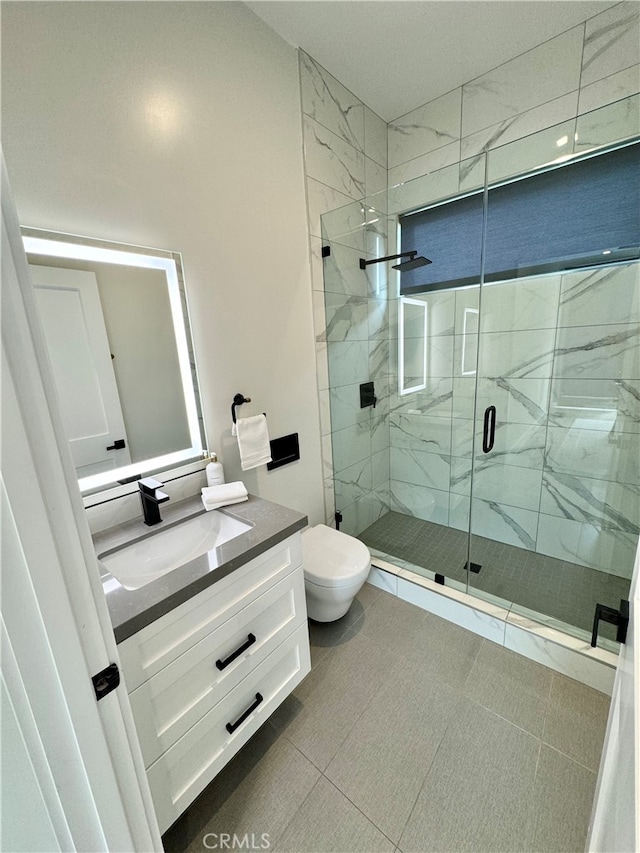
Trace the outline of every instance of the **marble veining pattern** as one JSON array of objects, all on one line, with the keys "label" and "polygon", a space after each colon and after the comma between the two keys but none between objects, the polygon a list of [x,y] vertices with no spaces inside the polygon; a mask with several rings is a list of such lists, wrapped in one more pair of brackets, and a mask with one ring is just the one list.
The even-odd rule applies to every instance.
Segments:
[{"label": "marble veining pattern", "polygon": [[581,59],[584,27],[580,25],[536,47],[463,86],[462,137],[466,136],[530,109],[579,89]]},{"label": "marble veining pattern", "polygon": [[640,29],[640,16],[637,3],[619,3],[586,22],[582,65],[581,82],[583,86],[640,62],[640,40],[638,36]]},{"label": "marble veining pattern", "polygon": [[541,511],[545,513],[638,535],[640,531],[640,486],[617,484],[546,470],[542,482],[543,487]]},{"label": "marble veining pattern", "polygon": [[634,95],[578,117],[576,123],[576,136],[575,151],[578,152],[602,145],[611,144],[637,135],[640,127],[640,96]]},{"label": "marble veining pattern", "polygon": [[[555,329],[537,329],[511,332],[485,332],[480,337],[479,374],[484,377],[544,378],[549,375],[553,356],[553,347],[555,336]],[[456,336],[458,357],[455,364],[462,365],[462,350],[463,336]],[[472,351],[476,336],[467,334],[467,345]]]},{"label": "marble veining pattern", "polygon": [[328,240],[333,240],[344,245],[353,247],[361,251],[364,250],[364,237],[361,207],[354,204],[349,196],[311,177],[307,176],[306,184],[308,205],[309,229],[311,235]]},{"label": "marble veining pattern", "polygon": [[365,154],[376,162],[385,169],[387,168],[387,123],[365,105],[364,110],[365,134],[365,146],[364,150]]},{"label": "marble veining pattern", "polygon": [[357,296],[344,296],[327,292],[325,296],[326,314],[326,326],[322,340],[333,342],[340,341],[352,341],[356,340],[367,341],[369,337],[368,314],[368,299]]},{"label": "marble veining pattern", "polygon": [[557,275],[550,275],[530,280],[491,284],[483,289],[480,329],[482,333],[489,332],[547,329],[555,329],[557,324],[558,304],[561,277]]},{"label": "marble veining pattern", "polygon": [[462,90],[458,88],[399,118],[389,124],[388,150],[389,168],[398,165],[460,139],[460,107]]},{"label": "marble veining pattern", "polygon": [[[356,249],[350,248],[337,243],[327,243],[330,249],[330,255],[322,260],[324,276],[324,285],[323,290],[328,293],[335,293],[363,297],[368,296],[369,284],[366,272],[359,269],[359,259],[362,253]],[[318,244],[321,249],[322,244],[319,240]]]},{"label": "marble veining pattern", "polygon": [[639,438],[637,433],[612,433],[597,429],[570,428],[549,426],[547,430],[545,454],[545,469],[581,477],[587,471],[590,477],[613,483],[625,483],[632,486],[640,485],[640,465]]},{"label": "marble veining pattern", "polygon": [[452,412],[453,388],[451,378],[441,378],[439,379],[428,379],[426,390],[409,395],[400,396],[396,392],[392,396],[390,407],[392,412],[400,414],[435,416],[446,418],[451,418]]},{"label": "marble veining pattern", "polygon": [[391,479],[390,484],[390,509],[405,514],[437,523],[447,525],[449,520],[449,510],[448,506],[449,500],[448,492]]},{"label": "marble veining pattern", "polygon": [[462,138],[461,143],[461,160],[473,157],[491,149],[502,146],[560,123],[576,114],[578,97],[577,90],[553,100],[507,118],[495,125],[488,127]]},{"label": "marble veining pattern", "polygon": [[303,130],[305,150],[305,162],[308,175],[328,185],[353,199],[358,199],[365,195],[365,172],[364,155],[325,127],[305,116]]},{"label": "marble veining pattern", "polygon": [[[510,506],[493,501],[475,499],[471,500],[471,532],[481,536],[534,551],[536,547],[536,539],[538,520],[538,513],[524,509]],[[451,493],[450,525],[462,530],[469,530],[469,497]]]},{"label": "marble veining pattern", "polygon": [[[506,411],[506,419],[511,422],[521,422],[522,415],[517,412],[527,412],[523,422],[528,423],[542,424],[546,422],[547,416],[545,405],[548,392],[548,381],[545,379],[540,382],[536,382],[537,399],[533,399],[524,392],[523,387],[530,391],[534,380],[511,380],[504,377],[498,377],[489,381],[495,383],[495,387],[508,395],[506,402],[501,408],[501,413]],[[486,398],[487,400],[494,395],[490,394]]]},{"label": "marble veining pattern", "polygon": [[454,141],[435,150],[400,164],[388,170],[388,184],[390,188],[402,183],[410,181],[449,166],[456,166],[460,159],[460,141]]},{"label": "marble veining pattern", "polygon": [[398,414],[391,414],[390,419],[390,439],[392,447],[406,447],[441,454],[451,454],[451,425],[443,418]]},{"label": "marble veining pattern", "polygon": [[333,458],[335,472],[337,473],[371,456],[371,435],[368,423],[362,423],[332,433]]},{"label": "marble veining pattern", "polygon": [[554,375],[563,377],[616,378],[620,376],[632,379],[640,379],[640,328],[638,324],[628,325],[618,325],[559,328],[555,352]]},{"label": "marble veining pattern", "polygon": [[581,87],[579,98],[578,112],[581,114],[596,110],[608,104],[640,93],[640,65],[634,65],[630,67],[588,85]]},{"label": "marble veining pattern", "polygon": [[440,455],[421,451],[416,449],[391,447],[390,452],[390,475],[391,479],[438,489],[444,491],[448,491],[450,476],[450,457],[446,455]]},{"label": "marble veining pattern", "polygon": [[328,363],[331,386],[336,387],[343,385],[351,385],[369,380],[369,346],[367,341],[341,341],[328,343]]},{"label": "marble veining pattern", "polygon": [[576,326],[633,323],[640,323],[640,262],[588,270],[562,275],[558,326]]},{"label": "marble veining pattern", "polygon": [[[473,112],[479,100],[471,96],[475,81],[392,123],[388,133],[389,159],[383,121],[301,51],[303,102],[308,124],[318,123],[328,147],[321,155],[317,148],[307,168],[311,233],[321,236],[320,214],[341,206],[343,210],[326,217],[325,236],[330,232],[336,245],[358,256],[372,257],[393,252],[394,234],[384,198],[374,204],[376,222],[366,225],[366,215],[358,203],[349,205],[349,196],[358,199],[381,186],[381,167],[390,166],[389,180],[408,180],[423,171],[451,165],[452,181],[440,181],[447,169],[414,183],[415,202],[408,187],[401,187],[391,203],[390,212],[424,202],[426,189],[437,200],[458,191],[460,173],[464,190],[481,184],[484,170],[484,150],[492,148],[489,164],[492,179],[509,176],[558,155],[557,140],[561,134],[573,138],[574,124],[543,130],[514,147],[504,144],[556,122],[563,114],[576,116],[578,84],[567,85],[574,72],[577,53],[573,48],[578,27],[483,76],[485,106],[481,124],[473,129]],[[544,424],[551,366],[555,364],[554,374],[582,380],[595,372],[589,382],[606,382],[599,370],[612,352],[616,366],[638,363],[638,347],[630,338],[603,335],[587,342],[578,332],[581,321],[572,309],[583,301],[586,325],[596,317],[599,326],[637,323],[637,307],[628,315],[615,312],[614,299],[602,305],[609,313],[594,306],[598,294],[584,287],[584,300],[573,289],[567,311],[574,334],[562,329],[557,346],[539,347],[526,359],[527,341],[520,336],[513,340],[506,371],[491,363],[490,340],[486,340],[486,359],[480,365],[479,407],[483,406],[483,382],[489,399],[499,394],[502,416],[529,426]],[[359,319],[364,303],[355,298],[332,303],[324,328],[337,340],[331,363],[338,380],[337,393],[349,387],[357,392],[359,380],[391,377],[397,356],[388,319],[395,313],[382,310],[383,300],[372,300],[367,307],[373,309],[369,322],[365,369],[364,328]],[[587,22],[580,109],[583,113],[590,98],[599,98],[598,106],[633,90],[631,66],[640,60],[630,53],[629,31],[621,19],[623,4]],[[424,430],[419,429],[414,412],[421,412],[434,421],[453,408],[461,418],[469,417],[469,399],[452,391],[465,389],[465,377],[455,378],[452,388],[451,370],[436,366],[439,358],[433,363],[437,374],[431,381],[443,390],[410,405],[415,396],[405,399],[395,396],[388,403],[397,410],[390,423],[386,412],[366,413],[370,444],[380,448],[380,495],[384,492],[389,441],[395,438],[410,452],[424,453]],[[633,368],[616,384],[617,431],[599,470],[604,478],[613,454],[621,467],[637,447],[630,435],[640,431],[640,370]],[[582,117],[577,148],[613,140],[638,128],[638,111],[633,101],[611,107],[608,115]],[[335,293],[362,298],[373,288],[368,276],[358,269],[344,273],[338,263],[329,276]],[[358,494],[348,515],[350,524],[374,516],[389,499],[374,502],[372,494]],[[540,476],[541,447],[528,447],[517,443],[516,465],[531,464],[528,474]],[[411,429],[422,435],[412,442],[399,415],[415,420]],[[552,412],[552,423],[563,424],[569,419],[562,407]],[[320,321],[316,326],[319,355],[327,352]],[[525,309],[521,313],[524,328],[538,328],[533,316]],[[318,287],[319,258],[317,241],[314,246],[314,287]],[[325,358],[324,369],[319,361],[319,384],[325,388],[328,381]],[[342,409],[354,413],[346,417],[360,418],[360,411],[350,403]],[[508,100],[509,91],[520,93],[512,112]],[[343,160],[355,157],[362,167],[350,168]],[[457,167],[457,161],[474,151],[478,152]],[[361,187],[346,189],[345,173],[351,173],[346,181]],[[490,490],[477,495],[491,499],[496,492]],[[451,436],[440,458],[451,451]],[[457,111],[451,109],[448,96],[457,101]],[[510,325],[499,331],[512,335],[514,327]],[[374,295],[386,297],[386,286]],[[429,428],[426,441],[433,441],[433,431]],[[495,461],[516,461],[500,455]],[[630,465],[634,477],[639,465]],[[450,334],[450,324],[440,334]],[[438,443],[447,442],[438,432]],[[495,449],[498,455],[506,453],[505,449]],[[526,93],[522,88],[527,74]],[[460,124],[461,102],[463,137]],[[596,529],[597,519],[589,527]],[[503,500],[495,505],[509,504]]]},{"label": "marble veining pattern", "polygon": [[339,136],[346,142],[364,152],[364,138],[365,124],[364,107],[361,101],[357,98],[305,52],[299,50],[303,112]]},{"label": "marble veining pattern", "polygon": [[372,489],[372,473],[371,458],[368,457],[344,469],[335,475],[335,490],[336,500],[340,506],[347,506],[355,501],[364,497]]}]

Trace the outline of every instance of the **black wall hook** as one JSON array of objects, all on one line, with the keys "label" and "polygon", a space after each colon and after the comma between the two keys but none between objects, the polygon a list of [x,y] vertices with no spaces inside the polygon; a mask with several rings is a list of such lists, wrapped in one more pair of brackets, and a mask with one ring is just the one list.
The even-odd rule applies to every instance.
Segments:
[{"label": "black wall hook", "polygon": [[239,393],[234,396],[232,406],[231,405],[232,420],[234,424],[237,422],[236,415],[236,407],[245,403],[251,402],[251,398],[246,397]]}]

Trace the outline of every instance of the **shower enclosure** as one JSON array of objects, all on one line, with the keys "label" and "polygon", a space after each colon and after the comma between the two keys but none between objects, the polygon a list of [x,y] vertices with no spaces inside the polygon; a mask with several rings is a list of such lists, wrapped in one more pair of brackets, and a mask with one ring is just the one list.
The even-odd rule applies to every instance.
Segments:
[{"label": "shower enclosure", "polygon": [[[492,601],[583,638],[591,629],[597,602],[616,609],[627,596],[640,527],[640,189],[638,183],[640,146],[626,127],[607,120],[609,107],[428,174],[322,216],[322,226],[330,421],[324,445],[331,441],[332,483],[342,529],[362,539],[379,558]],[[404,272],[391,267],[395,262],[361,263],[413,251],[433,262]],[[616,630],[608,624],[601,629],[602,644],[611,644]],[[631,108],[631,132],[637,132],[637,117]]]}]

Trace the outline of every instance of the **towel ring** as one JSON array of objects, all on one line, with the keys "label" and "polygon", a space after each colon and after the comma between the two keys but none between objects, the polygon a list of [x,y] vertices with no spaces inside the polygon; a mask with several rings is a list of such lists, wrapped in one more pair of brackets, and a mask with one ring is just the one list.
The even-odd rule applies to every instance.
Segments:
[{"label": "towel ring", "polygon": [[[251,402],[251,398],[245,397],[241,394],[236,394],[234,397],[231,409],[233,423],[236,424],[237,423],[236,412],[236,407],[245,403]],[[266,414],[267,413],[263,412],[264,417],[266,418]]]},{"label": "towel ring", "polygon": [[251,398],[246,397],[239,393],[234,396],[233,401],[231,408],[232,420],[235,425],[237,421],[236,416],[236,407],[245,403],[251,402]]}]

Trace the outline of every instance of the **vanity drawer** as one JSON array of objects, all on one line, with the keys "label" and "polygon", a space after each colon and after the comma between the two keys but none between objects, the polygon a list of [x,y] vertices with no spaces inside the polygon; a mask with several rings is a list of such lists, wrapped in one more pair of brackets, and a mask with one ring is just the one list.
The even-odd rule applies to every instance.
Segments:
[{"label": "vanity drawer", "polygon": [[155,762],[148,768],[147,773],[161,833],[169,827],[239,749],[247,741],[310,670],[310,662],[307,627],[306,622],[298,628],[237,686]]},{"label": "vanity drawer", "polygon": [[301,543],[300,534],[297,533],[257,557],[119,644],[119,650],[128,692],[132,691],[161,670],[264,592],[302,563]]},{"label": "vanity drawer", "polygon": [[298,625],[306,625],[306,615],[303,573],[297,569],[241,610],[162,670],[131,693],[130,698],[145,764],[149,766],[270,654]]}]

